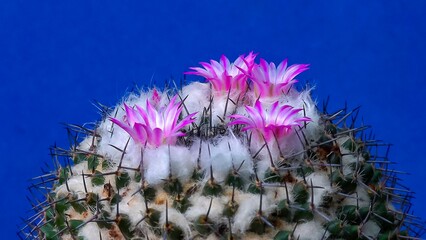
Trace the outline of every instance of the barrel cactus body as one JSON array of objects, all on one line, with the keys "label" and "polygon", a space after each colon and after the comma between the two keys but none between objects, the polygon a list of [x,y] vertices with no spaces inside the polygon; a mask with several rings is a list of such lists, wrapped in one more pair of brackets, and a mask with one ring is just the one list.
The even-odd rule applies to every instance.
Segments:
[{"label": "barrel cactus body", "polygon": [[[20,234],[22,238],[51,239],[409,239],[422,235],[423,226],[420,220],[409,214],[411,192],[398,183],[397,171],[388,168],[387,145],[370,138],[366,132],[369,127],[356,125],[357,108],[352,111],[345,109],[331,113],[324,109],[321,113],[310,95],[310,89],[296,90],[296,76],[309,68],[306,64],[288,65],[286,60],[277,65],[261,59],[256,61],[256,54],[250,53],[231,62],[223,55],[219,61],[212,61],[193,68],[185,74],[197,75],[205,80],[174,89],[153,89],[128,96],[124,101],[113,108],[100,107],[104,117],[92,127],[69,125],[69,135],[73,142],[71,149],[52,148],[57,170],[37,178],[36,188],[49,186],[44,199],[34,203],[35,215],[28,219]],[[58,164],[63,157],[64,163]]]}]

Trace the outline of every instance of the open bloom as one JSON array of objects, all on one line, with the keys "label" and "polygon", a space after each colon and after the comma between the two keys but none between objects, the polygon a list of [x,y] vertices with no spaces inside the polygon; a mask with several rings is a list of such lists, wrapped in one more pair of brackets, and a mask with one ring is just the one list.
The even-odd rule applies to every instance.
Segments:
[{"label": "open bloom", "polygon": [[288,105],[280,105],[278,101],[273,103],[269,111],[264,108],[258,99],[255,103],[254,107],[246,106],[247,116],[236,114],[229,116],[234,119],[228,124],[231,125],[241,124],[245,125],[242,129],[242,131],[252,130],[252,131],[257,137],[261,139],[265,138],[266,141],[274,140],[275,138],[280,139],[289,134],[294,126],[299,126],[303,122],[311,121],[311,119],[307,117],[301,117],[298,113],[303,109],[296,109]]},{"label": "open bloom", "polygon": [[182,132],[180,130],[195,120],[193,117],[196,113],[190,114],[179,122],[178,119],[183,107],[180,103],[176,103],[176,95],[170,101],[167,107],[156,110],[148,99],[146,102],[146,109],[136,105],[134,109],[124,104],[126,115],[124,116],[123,121],[113,118],[109,119],[114,123],[121,127],[123,129],[137,142],[144,144],[146,143],[150,146],[157,147],[163,144],[176,144],[177,137],[186,135]]},{"label": "open bloom", "polygon": [[260,63],[254,66],[250,78],[252,79],[255,93],[261,97],[272,97],[281,95],[282,93],[286,93],[297,80],[294,78],[299,74],[307,70],[310,64],[295,64],[287,67],[287,59],[281,62],[278,67],[272,62],[268,64],[264,59],[260,59]]},{"label": "open bloom", "polygon": [[195,71],[186,72],[186,74],[190,74],[197,75],[201,76],[205,78],[212,84],[212,88],[217,92],[221,92],[225,94],[231,90],[231,93],[240,93],[245,91],[248,87],[247,80],[249,76],[254,65],[254,60],[257,55],[250,52],[247,56],[241,55],[232,63],[229,60],[225,55],[222,55],[219,62],[211,59],[210,63],[202,62],[200,63],[203,68],[199,67],[191,67],[190,69]]}]

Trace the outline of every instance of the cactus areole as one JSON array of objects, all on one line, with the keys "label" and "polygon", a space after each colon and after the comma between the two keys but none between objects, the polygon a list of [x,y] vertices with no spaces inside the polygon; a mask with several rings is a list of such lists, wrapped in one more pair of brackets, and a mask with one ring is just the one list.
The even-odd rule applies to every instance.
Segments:
[{"label": "cactus areole", "polygon": [[310,89],[298,90],[294,87],[300,74],[308,69],[308,64],[288,65],[286,59],[277,66],[262,59],[256,60],[257,54],[251,53],[239,57],[233,62],[223,55],[219,61],[202,62],[200,67],[191,67],[188,73],[202,80],[174,89],[153,89],[130,94],[124,101],[112,108],[99,105],[103,118],[91,127],[68,125],[70,137],[76,141],[71,149],[52,148],[56,170],[36,178],[33,187],[44,191],[43,199],[34,199],[34,215],[26,220],[18,235],[24,239],[274,239],[416,239],[423,234],[424,229],[422,221],[408,213],[412,193],[399,183],[397,172],[388,168],[387,145],[371,139],[364,133],[367,127],[356,125],[357,109],[328,112],[325,106],[321,113],[310,95]]}]

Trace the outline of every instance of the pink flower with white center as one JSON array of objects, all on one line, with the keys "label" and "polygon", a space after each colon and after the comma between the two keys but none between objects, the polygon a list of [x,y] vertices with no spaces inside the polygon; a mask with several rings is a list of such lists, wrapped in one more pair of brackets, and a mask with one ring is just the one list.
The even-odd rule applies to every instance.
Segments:
[{"label": "pink flower with white center", "polygon": [[228,124],[233,125],[240,124],[245,125],[242,129],[242,131],[251,130],[259,140],[264,138],[268,142],[276,138],[279,139],[291,133],[293,126],[300,126],[302,122],[312,121],[309,117],[301,117],[298,113],[303,109],[296,109],[288,105],[280,105],[278,101],[273,103],[269,111],[264,108],[258,99],[255,103],[254,107],[246,106],[246,110],[249,116],[234,114],[229,117],[235,119]]},{"label": "pink flower with white center", "polygon": [[178,122],[179,117],[182,111],[183,107],[180,103],[176,103],[176,96],[172,98],[167,106],[158,110],[151,104],[149,100],[146,101],[146,107],[142,108],[141,106],[135,105],[136,110],[124,104],[126,115],[123,117],[123,121],[113,118],[109,119],[114,123],[121,127],[123,129],[137,142],[143,144],[147,143],[150,147],[158,147],[164,144],[175,144],[178,137],[186,135],[180,131],[181,129],[195,121],[193,117],[196,113],[190,114],[180,121]]},{"label": "pink flower with white center", "polygon": [[309,64],[295,64],[287,67],[287,59],[281,62],[278,67],[272,62],[268,64],[264,59],[260,59],[260,64],[254,66],[250,78],[252,79],[255,93],[261,97],[270,97],[279,96],[289,90],[293,84],[297,82],[295,77],[309,68]]},{"label": "pink flower with white center", "polygon": [[252,69],[254,65],[254,60],[257,54],[250,52],[247,56],[241,55],[232,63],[229,60],[225,55],[222,55],[219,62],[211,59],[210,63],[202,62],[200,63],[203,68],[199,67],[190,67],[190,69],[195,71],[187,72],[184,74],[191,74],[201,76],[205,78],[212,84],[212,88],[218,93],[227,94],[231,89],[231,93],[237,93],[239,94],[247,90],[248,85],[247,82],[248,77],[251,73]]}]

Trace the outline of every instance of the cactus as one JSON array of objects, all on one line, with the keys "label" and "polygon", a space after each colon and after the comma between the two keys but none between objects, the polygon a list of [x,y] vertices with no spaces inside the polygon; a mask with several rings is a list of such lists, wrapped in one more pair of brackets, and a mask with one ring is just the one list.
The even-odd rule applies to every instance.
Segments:
[{"label": "cactus", "polygon": [[194,67],[187,73],[205,78],[207,82],[194,82],[178,89],[150,90],[132,94],[114,108],[109,108],[99,104],[103,118],[92,127],[72,125],[66,125],[72,144],[71,149],[51,148],[56,170],[36,178],[33,188],[43,192],[42,201],[32,199],[35,214],[26,221],[18,236],[25,239],[266,239],[417,239],[424,231],[421,220],[409,214],[412,193],[398,182],[398,171],[390,170],[387,152],[389,145],[376,141],[366,134],[368,127],[355,125],[358,108],[351,111],[344,109],[329,114],[325,105],[321,113],[310,96],[310,89],[298,90],[294,87],[298,75],[308,69],[308,64],[295,64],[288,67],[286,59],[277,66],[262,59],[255,64],[256,54],[250,53],[231,62],[223,55],[219,61],[203,62],[201,67]]}]

